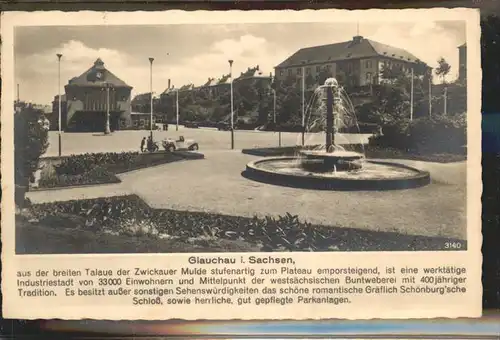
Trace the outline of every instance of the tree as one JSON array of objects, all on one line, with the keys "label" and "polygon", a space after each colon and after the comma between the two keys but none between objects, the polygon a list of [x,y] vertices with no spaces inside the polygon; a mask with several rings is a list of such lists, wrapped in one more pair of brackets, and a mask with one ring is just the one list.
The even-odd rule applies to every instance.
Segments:
[{"label": "tree", "polygon": [[43,125],[45,118],[43,111],[32,107],[31,105],[22,104],[18,106],[19,110],[14,116],[14,141],[15,153],[14,157],[15,167],[16,203],[19,207],[24,204],[25,196],[25,192],[29,188],[29,183],[34,181],[34,174],[39,168],[39,162],[40,158],[46,151],[48,147],[48,131],[47,127]]},{"label": "tree", "polygon": [[446,77],[449,73],[451,69],[451,68],[450,64],[442,57],[438,60],[438,66],[435,71],[435,72],[437,76],[442,78],[442,83],[444,84],[446,80]]},{"label": "tree", "polygon": [[[441,57],[438,61],[438,66],[436,69],[436,75],[442,78],[442,83],[446,85],[446,75],[450,72],[451,68],[451,67],[443,57]],[[447,112],[447,87],[445,86],[443,94],[444,113],[446,116]]]}]

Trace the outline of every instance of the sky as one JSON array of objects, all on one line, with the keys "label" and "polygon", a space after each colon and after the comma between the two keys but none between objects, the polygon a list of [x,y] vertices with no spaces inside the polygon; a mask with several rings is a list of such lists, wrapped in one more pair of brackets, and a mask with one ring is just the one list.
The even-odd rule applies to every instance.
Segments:
[{"label": "sky", "polygon": [[15,70],[15,81],[20,85],[20,99],[39,104],[50,104],[58,90],[58,66],[56,53],[63,54],[61,65],[61,92],[69,79],[80,75],[90,68],[97,58],[101,58],[108,70],[133,87],[133,95],[150,91],[150,64],[148,58],[153,56],[153,91],[158,94],[164,91],[170,78],[171,84],[177,87],[190,83],[201,85],[210,77],[216,78],[229,73],[228,59],[234,60],[233,73],[235,77],[248,68],[258,65],[264,74],[273,72],[274,67],[301,48],[351,40],[358,33],[364,37],[407,50],[432,67],[436,67],[438,58],[444,57],[452,66],[448,80],[452,80],[458,76],[458,46],[466,42],[465,21],[420,21],[419,22],[395,23],[304,23],[197,25],[192,24],[152,26],[52,26],[16,27],[14,36]]}]

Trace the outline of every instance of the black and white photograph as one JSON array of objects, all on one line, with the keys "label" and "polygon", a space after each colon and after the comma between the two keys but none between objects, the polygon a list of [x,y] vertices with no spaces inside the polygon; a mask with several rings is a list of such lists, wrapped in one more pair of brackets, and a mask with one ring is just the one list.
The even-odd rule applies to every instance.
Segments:
[{"label": "black and white photograph", "polygon": [[460,317],[475,317],[481,314],[481,110],[479,12],[467,9],[431,9],[427,10],[309,11],[187,11],[99,13],[93,12],[12,13],[2,23],[2,79],[6,93],[2,93],[2,222],[3,306],[8,316],[26,319],[167,320],[342,319]]},{"label": "black and white photograph", "polygon": [[429,16],[429,21],[383,21],[134,25],[24,26],[14,27],[14,58],[15,254],[219,253],[223,252],[323,252],[467,250],[467,53],[466,22],[458,20],[438,21]]}]

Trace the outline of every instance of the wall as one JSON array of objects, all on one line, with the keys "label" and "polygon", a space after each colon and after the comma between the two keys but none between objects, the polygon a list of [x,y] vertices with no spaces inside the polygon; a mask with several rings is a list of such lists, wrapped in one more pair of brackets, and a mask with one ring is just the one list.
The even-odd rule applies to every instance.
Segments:
[{"label": "wall", "polygon": [[[328,62],[326,63],[321,63],[309,64],[305,65],[306,73],[308,67],[310,69],[310,73],[314,79],[320,74],[323,67],[329,67],[329,70],[335,78],[337,74],[337,62]],[[283,81],[289,77],[289,70],[292,69],[292,75],[290,76],[297,78],[297,79],[301,77],[296,71],[303,66],[294,66],[296,67],[284,68],[276,68],[275,71],[276,80]],[[319,67],[319,72],[317,68],[317,67]]]}]

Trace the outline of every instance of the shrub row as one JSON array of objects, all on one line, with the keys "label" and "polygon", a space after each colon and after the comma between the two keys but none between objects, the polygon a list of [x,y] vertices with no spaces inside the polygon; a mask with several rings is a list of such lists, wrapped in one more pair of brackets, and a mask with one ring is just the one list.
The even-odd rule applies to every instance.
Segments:
[{"label": "shrub row", "polygon": [[91,230],[100,231],[105,230],[127,234],[126,226],[150,225],[159,233],[185,240],[202,237],[243,241],[258,246],[263,251],[286,251],[381,250],[442,249],[443,240],[390,233],[381,233],[338,227],[319,226],[300,221],[298,217],[287,214],[278,218],[251,218],[194,212],[152,209],[137,196],[116,197],[81,200],[34,205],[30,208],[33,216],[41,221],[54,216],[76,215],[85,222],[81,227]]},{"label": "shrub row", "polygon": [[418,153],[431,153],[435,152],[454,153],[462,153],[465,151],[464,147],[467,143],[466,136],[466,122],[464,116],[456,117],[438,116],[434,118],[428,118],[428,117],[416,119],[412,121],[406,120],[400,120],[382,127],[382,134],[375,135],[369,139],[369,145],[372,146],[386,148],[393,148]]}]

